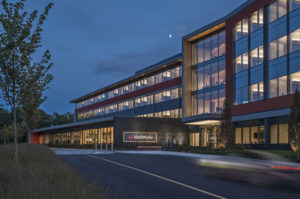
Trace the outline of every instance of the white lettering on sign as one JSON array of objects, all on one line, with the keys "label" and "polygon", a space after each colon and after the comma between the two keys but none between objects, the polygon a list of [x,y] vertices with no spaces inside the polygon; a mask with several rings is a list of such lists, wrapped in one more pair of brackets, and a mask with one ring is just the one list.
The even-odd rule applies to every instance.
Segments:
[{"label": "white lettering on sign", "polygon": [[157,142],[157,133],[155,132],[123,132],[123,142]]}]

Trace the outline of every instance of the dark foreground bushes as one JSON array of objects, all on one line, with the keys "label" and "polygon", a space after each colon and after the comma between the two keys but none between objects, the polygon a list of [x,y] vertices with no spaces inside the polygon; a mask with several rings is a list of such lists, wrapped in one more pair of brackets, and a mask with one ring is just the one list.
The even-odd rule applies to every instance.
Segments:
[{"label": "dark foreground bushes", "polygon": [[61,199],[81,199],[108,198],[104,191],[103,191],[94,185],[86,182],[77,171],[74,170],[65,164],[52,152],[45,146],[41,145],[31,145],[23,144],[19,146],[18,165],[15,164],[14,157],[13,145],[0,145],[0,199]]}]

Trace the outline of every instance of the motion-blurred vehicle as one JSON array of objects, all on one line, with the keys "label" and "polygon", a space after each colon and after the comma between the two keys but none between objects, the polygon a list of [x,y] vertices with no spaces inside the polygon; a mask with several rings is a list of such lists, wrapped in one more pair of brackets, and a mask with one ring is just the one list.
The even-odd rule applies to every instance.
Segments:
[{"label": "motion-blurred vehicle", "polygon": [[265,186],[274,185],[287,186],[296,188],[300,188],[300,164],[290,162],[277,155],[265,152],[259,151],[253,151],[249,150],[246,155],[255,158],[253,159],[240,157],[228,156],[210,156],[207,158],[202,158],[196,162],[204,167],[208,167],[208,176],[218,177],[222,178],[247,182],[251,184]]}]

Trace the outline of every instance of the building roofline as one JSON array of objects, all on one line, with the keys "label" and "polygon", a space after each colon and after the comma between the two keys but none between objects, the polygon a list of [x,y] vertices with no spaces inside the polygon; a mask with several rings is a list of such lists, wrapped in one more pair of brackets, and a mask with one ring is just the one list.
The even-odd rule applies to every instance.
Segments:
[{"label": "building roofline", "polygon": [[67,124],[60,125],[48,127],[45,128],[35,129],[30,132],[34,133],[40,133],[48,131],[62,129],[69,128],[73,128],[83,126],[99,123],[113,121],[114,118],[112,117],[108,117],[106,118],[96,119],[92,120],[76,122]]},{"label": "building roofline", "polygon": [[200,28],[182,37],[182,38],[184,41],[199,34],[216,26],[220,24],[225,22],[232,17],[242,10],[250,5],[256,1],[257,0],[248,0],[232,11],[228,14],[221,18],[216,20],[211,23]]},{"label": "building roofline", "polygon": [[176,61],[177,60],[182,58],[182,53],[179,53],[173,56],[163,60],[159,62],[147,67],[142,69],[135,72],[135,75],[140,75],[144,73],[151,72],[151,71],[160,67],[164,65],[170,64]]},{"label": "building roofline", "polygon": [[168,58],[149,66],[135,72],[135,74],[127,78],[126,78],[114,83],[92,92],[77,98],[70,101],[70,103],[76,103],[80,101],[84,100],[90,97],[92,97],[96,95],[113,89],[126,82],[132,81],[150,73],[155,72],[155,70],[157,70],[172,63],[177,61],[181,61],[182,57],[182,53],[180,53]]}]

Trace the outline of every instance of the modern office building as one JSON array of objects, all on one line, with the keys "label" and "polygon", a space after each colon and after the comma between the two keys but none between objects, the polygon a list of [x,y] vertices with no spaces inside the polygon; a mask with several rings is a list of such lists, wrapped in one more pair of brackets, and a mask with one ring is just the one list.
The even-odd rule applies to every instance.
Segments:
[{"label": "modern office building", "polygon": [[[34,142],[64,142],[65,136],[69,136],[68,142],[72,142],[73,134],[82,144],[89,143],[91,132],[97,133],[99,143],[104,139],[121,144],[127,143],[127,136],[134,135],[144,137],[149,133],[157,137],[152,143],[163,145],[168,143],[169,139],[180,139],[180,144],[188,144],[197,147],[217,147],[218,143],[217,132],[225,98],[232,106],[232,116],[236,144],[250,144],[254,146],[260,146],[279,147],[288,146],[289,141],[288,132],[288,117],[293,99],[293,94],[300,86],[300,0],[249,0],[224,17],[183,37],[182,44],[182,53],[137,72],[134,76],[112,85],[71,101],[76,104],[76,120],[74,124],[43,129],[33,131]],[[99,130],[87,130],[92,125],[96,125]],[[146,143],[147,140],[140,140],[132,143]],[[101,130],[102,123],[109,130]],[[77,134],[70,133],[71,129],[76,129]],[[174,129],[164,130],[175,126],[173,124],[179,125]],[[121,120],[130,120],[130,122],[117,122]]]},{"label": "modern office building", "polygon": [[182,81],[181,77],[182,71],[182,60],[181,53],[165,60],[136,72],[134,75],[121,81],[73,100],[70,102],[75,104],[75,123],[34,130],[32,138],[33,143],[70,144],[91,144],[98,143],[109,144],[113,143],[117,146],[144,144],[153,145],[168,145],[170,142],[183,145],[188,143],[188,127],[181,123],[181,119],[182,111],[181,106],[182,102],[182,89],[181,85]]}]

